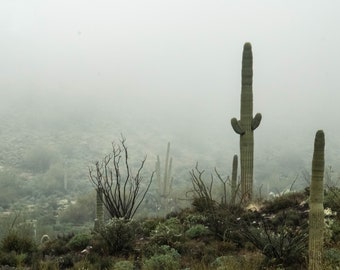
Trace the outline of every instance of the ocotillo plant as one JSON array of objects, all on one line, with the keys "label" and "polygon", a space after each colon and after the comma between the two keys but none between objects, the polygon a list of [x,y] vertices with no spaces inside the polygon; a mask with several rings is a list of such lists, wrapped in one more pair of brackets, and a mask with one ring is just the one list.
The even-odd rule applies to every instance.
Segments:
[{"label": "ocotillo plant", "polygon": [[231,204],[234,205],[235,203],[237,191],[237,176],[238,160],[238,156],[236,155],[235,154],[233,158],[232,169],[231,187]]},{"label": "ocotillo plant", "polygon": [[250,43],[245,43],[243,48],[242,67],[242,76],[241,99],[241,105],[240,112],[241,112],[240,121],[232,117],[231,122],[232,127],[236,133],[240,135],[240,152],[241,174],[241,196],[244,201],[248,201],[252,199],[253,187],[253,171],[254,141],[253,132],[260,124],[262,117],[260,113],[257,113],[253,118],[253,92],[252,88],[253,72],[252,65],[253,61],[251,45]]},{"label": "ocotillo plant", "polygon": [[324,133],[321,129],[315,134],[314,149],[312,164],[312,175],[310,187],[310,191],[309,206],[310,207],[309,216],[309,270],[316,270],[323,269],[322,264],[323,253],[324,215],[324,208],[323,204],[324,196],[324,183],[323,185],[324,177],[324,154],[325,140]]}]

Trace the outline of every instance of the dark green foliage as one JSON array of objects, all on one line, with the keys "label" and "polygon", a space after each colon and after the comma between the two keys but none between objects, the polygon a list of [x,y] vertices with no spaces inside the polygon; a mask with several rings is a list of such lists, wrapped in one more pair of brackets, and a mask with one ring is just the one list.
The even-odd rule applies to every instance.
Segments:
[{"label": "dark green foliage", "polygon": [[0,252],[0,265],[9,265],[7,266],[13,267],[17,266],[18,262],[18,258],[16,252],[12,251],[13,252]]},{"label": "dark green foliage", "polygon": [[67,246],[70,250],[75,251],[80,251],[87,247],[89,245],[92,238],[93,237],[89,234],[85,233],[80,233],[82,234],[77,234],[71,238],[71,239],[67,244]]},{"label": "dark green foliage", "polygon": [[36,246],[32,238],[28,236],[19,236],[19,234],[13,231],[14,232],[9,232],[9,234],[2,239],[1,244],[1,250],[5,252],[9,252],[13,251],[17,253],[32,253],[36,250]]},{"label": "dark green foliage", "polygon": [[61,269],[71,269],[74,265],[73,259],[73,255],[71,254],[66,254],[62,256],[57,259],[58,265],[60,270]]},{"label": "dark green foliage", "polygon": [[122,218],[113,218],[100,229],[100,234],[104,240],[108,248],[109,254],[116,254],[120,252],[128,252],[132,250],[133,246],[135,240],[136,232],[138,225],[135,221],[130,220],[126,220]]},{"label": "dark green foliage", "polygon": [[58,256],[66,254],[71,251],[70,250],[68,246],[67,248],[67,244],[70,239],[60,238],[58,238],[53,240],[45,242],[41,247],[41,252],[45,255],[54,256]]}]

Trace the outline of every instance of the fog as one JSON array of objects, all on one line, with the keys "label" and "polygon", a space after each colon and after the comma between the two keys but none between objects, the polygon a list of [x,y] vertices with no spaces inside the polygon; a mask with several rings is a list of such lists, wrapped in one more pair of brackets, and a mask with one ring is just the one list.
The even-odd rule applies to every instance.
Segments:
[{"label": "fog", "polygon": [[[315,132],[319,129],[324,129],[326,137],[326,163],[339,171],[339,119],[340,84],[338,79],[340,68],[339,2],[334,0],[322,1],[269,1],[229,1],[177,0],[167,1],[145,0],[141,1],[31,0],[3,0],[0,6],[0,85],[2,118],[20,126],[28,121],[41,123],[30,127],[45,130],[52,126],[66,129],[59,123],[72,121],[66,132],[79,128],[80,121],[92,131],[96,129],[96,123],[105,120],[107,135],[96,134],[101,143],[110,147],[110,142],[123,134],[152,159],[158,154],[164,154],[167,142],[171,140],[175,166],[180,167],[183,160],[194,167],[196,160],[207,167],[217,166],[227,174],[230,170],[233,153],[239,153],[239,137],[231,128],[230,119],[240,115],[241,64],[242,48],[245,42],[252,42],[254,62],[254,113],[261,112],[263,117],[262,123],[255,132],[255,164],[266,170],[277,170],[277,174],[293,175],[304,168],[309,169]],[[264,177],[262,172],[255,168],[255,178]],[[34,117],[27,119],[28,114]]]}]

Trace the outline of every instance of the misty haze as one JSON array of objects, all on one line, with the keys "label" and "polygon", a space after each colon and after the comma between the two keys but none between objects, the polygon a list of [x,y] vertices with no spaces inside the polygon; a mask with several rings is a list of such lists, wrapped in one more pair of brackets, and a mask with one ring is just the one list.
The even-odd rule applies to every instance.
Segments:
[{"label": "misty haze", "polygon": [[[261,112],[262,121],[254,131],[253,182],[252,203],[273,199],[286,193],[308,192],[294,201],[307,201],[311,179],[314,141],[318,129],[325,133],[325,188],[332,186],[339,208],[340,155],[339,120],[340,85],[339,78],[340,64],[339,3],[335,1],[247,1],[192,1],[157,1],[153,0],[129,1],[3,0],[0,9],[0,123],[0,238],[0,264],[21,267],[34,265],[29,259],[18,262],[18,254],[39,254],[40,265],[33,269],[45,269],[51,261],[57,265],[55,258],[67,255],[52,253],[59,248],[47,244],[61,238],[67,250],[75,258],[69,266],[60,264],[53,269],[122,269],[110,262],[109,266],[85,266],[81,251],[91,246],[91,252],[102,258],[115,255],[122,262],[124,255],[136,264],[133,253],[124,249],[141,250],[150,256],[140,254],[142,269],[158,269],[151,262],[153,251],[134,246],[112,251],[109,244],[100,251],[91,235],[96,233],[105,239],[98,215],[98,188],[90,175],[96,172],[96,164],[115,151],[114,145],[122,147],[121,140],[126,144],[131,175],[135,175],[146,157],[141,173],[140,200],[135,216],[121,216],[129,220],[157,219],[145,239],[160,246],[167,246],[165,253],[174,252],[180,256],[179,263],[164,269],[223,269],[212,262],[231,251],[237,253],[248,245],[235,243],[232,237],[226,240],[217,225],[199,240],[207,238],[230,243],[230,247],[223,247],[214,255],[201,254],[190,263],[197,266],[197,261],[212,268],[191,268],[186,260],[185,245],[178,246],[177,234],[188,237],[189,215],[202,220],[205,212],[200,208],[197,215],[185,209],[198,208],[195,177],[209,188],[212,179],[211,198],[220,206],[232,201],[233,194],[231,181],[234,155],[238,155],[237,184],[241,181],[240,136],[232,129],[231,118],[241,118],[241,76],[243,45],[251,42],[253,59],[253,116]],[[12,251],[5,248],[9,234],[14,231],[19,235],[30,235],[34,241],[34,251],[15,250],[16,263],[12,264],[4,258]],[[165,218],[169,231],[174,230],[174,239],[153,240]],[[337,219],[337,228],[328,244],[340,259],[340,223]],[[109,222],[120,216],[103,204],[103,220]],[[179,214],[171,218],[186,222],[188,228],[177,231],[168,213]],[[77,246],[71,239],[80,234],[87,234],[86,244]],[[240,195],[236,200],[243,209],[246,205]],[[235,264],[234,269],[256,269]],[[211,222],[196,221],[198,225],[210,226]],[[45,254],[52,258],[49,263],[44,259]],[[124,155],[119,164],[124,169]],[[264,258],[271,255],[258,251]],[[258,248],[254,242],[252,247],[251,252]],[[286,261],[279,264],[289,267]]]}]

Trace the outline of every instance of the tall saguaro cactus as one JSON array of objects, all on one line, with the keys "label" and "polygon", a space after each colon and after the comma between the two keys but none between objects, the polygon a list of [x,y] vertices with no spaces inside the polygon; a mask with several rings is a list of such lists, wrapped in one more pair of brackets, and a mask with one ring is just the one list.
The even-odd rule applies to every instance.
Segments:
[{"label": "tall saguaro cactus", "polygon": [[242,76],[241,99],[241,106],[240,110],[241,112],[240,121],[233,117],[231,120],[232,127],[236,133],[240,135],[240,152],[241,174],[241,192],[242,198],[246,201],[252,200],[253,186],[253,167],[254,145],[254,139],[253,132],[260,124],[262,117],[260,113],[257,113],[253,118],[253,92],[252,88],[253,72],[252,63],[253,65],[252,49],[250,43],[245,43],[243,48],[242,67]]},{"label": "tall saguaro cactus", "polygon": [[315,134],[314,149],[312,164],[312,177],[310,186],[310,190],[309,207],[310,207],[309,216],[309,270],[316,270],[323,269],[322,265],[324,224],[324,208],[323,204],[324,196],[324,154],[325,140],[324,133],[321,129]]}]

